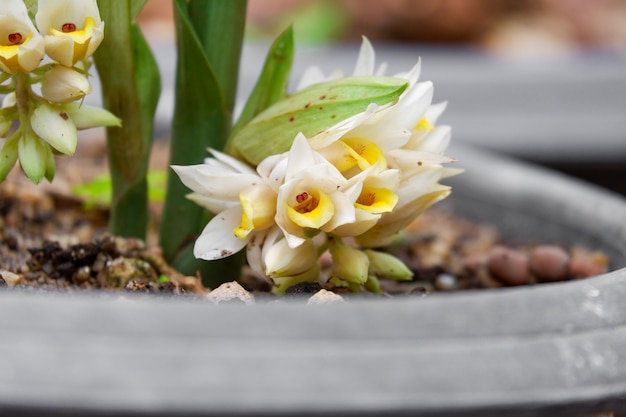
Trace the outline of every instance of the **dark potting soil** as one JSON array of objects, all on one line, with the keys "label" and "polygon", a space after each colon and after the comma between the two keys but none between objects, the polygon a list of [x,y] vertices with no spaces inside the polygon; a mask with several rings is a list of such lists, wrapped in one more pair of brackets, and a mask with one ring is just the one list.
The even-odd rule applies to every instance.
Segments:
[{"label": "dark potting soil", "polygon": [[[105,208],[85,209],[80,199],[32,186],[24,186],[24,182],[8,180],[0,184],[0,289],[36,288],[40,290],[79,290],[88,289],[185,295],[206,294],[209,290],[202,285],[200,277],[182,275],[168,265],[162,257],[152,232],[147,243],[139,240],[111,236],[106,231],[108,213]],[[441,207],[434,206],[417,219],[387,250],[404,261],[414,274],[410,281],[397,281],[380,278],[382,294],[407,294],[422,295],[437,291],[455,291],[535,284],[586,278],[606,271],[609,261],[603,253],[584,248],[537,244],[513,247],[503,242],[493,227],[467,220]],[[244,266],[241,279],[242,286],[253,293],[268,293],[270,286]],[[304,283],[288,290],[288,294],[304,294],[316,292],[323,287],[318,284]],[[330,259],[323,255],[320,261],[327,274]],[[335,288],[326,283],[325,289],[341,293],[347,292],[345,288]]]}]

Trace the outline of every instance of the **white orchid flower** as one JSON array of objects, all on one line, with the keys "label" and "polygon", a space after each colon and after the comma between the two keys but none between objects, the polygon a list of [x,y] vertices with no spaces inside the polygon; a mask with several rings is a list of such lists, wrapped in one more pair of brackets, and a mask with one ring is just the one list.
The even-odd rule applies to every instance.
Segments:
[{"label": "white orchid flower", "polygon": [[38,27],[45,39],[45,50],[49,57],[67,67],[71,67],[79,61],[84,60],[92,55],[103,40],[104,34],[104,24],[101,20],[96,0],[39,0],[37,13],[35,19]]},{"label": "white orchid flower", "polygon": [[[213,158],[206,158],[204,164],[189,166],[172,166],[183,183],[193,191],[189,198],[216,214],[206,227],[196,242],[194,252],[195,257],[207,260],[213,260],[232,255],[245,247],[255,234],[271,227],[274,223],[273,219],[276,205],[276,193],[268,183],[268,179],[261,176],[247,165],[238,160],[220,152],[212,150]],[[264,166],[270,172],[274,172],[270,167]]]},{"label": "white orchid flower", "polygon": [[28,15],[26,7],[22,0],[3,0],[0,12],[0,70],[6,73],[13,74],[20,72],[29,72],[38,67],[45,53],[44,43],[44,39],[35,28]]},{"label": "white orchid flower", "polygon": [[372,166],[348,181],[348,185],[342,188],[342,192],[353,202],[355,213],[355,221],[341,225],[333,230],[334,235],[345,237],[352,237],[361,235],[374,226],[380,219],[383,214],[393,211],[398,201],[397,191],[399,186],[399,172],[395,169],[380,169],[380,164]]},{"label": "white orchid flower", "polygon": [[312,150],[307,140],[303,135],[299,134],[295,139],[288,154],[288,160],[284,183],[279,187],[277,202],[276,223],[284,232],[289,246],[293,248],[303,244],[310,234],[314,234],[320,231],[331,232],[339,226],[350,223],[355,221],[354,201],[342,192],[342,187],[346,185],[347,181],[335,167],[320,155]]}]

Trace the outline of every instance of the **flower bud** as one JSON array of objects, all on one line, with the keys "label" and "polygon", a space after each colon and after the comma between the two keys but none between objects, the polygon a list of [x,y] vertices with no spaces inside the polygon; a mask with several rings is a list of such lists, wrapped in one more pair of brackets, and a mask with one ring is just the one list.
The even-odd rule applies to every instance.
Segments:
[{"label": "flower bud", "polygon": [[68,103],[82,98],[91,92],[91,86],[87,77],[75,70],[61,65],[53,65],[51,69],[46,73],[41,85],[41,92],[43,97],[48,100],[55,103]]},{"label": "flower bud", "polygon": [[285,290],[294,285],[304,282],[316,282],[318,279],[320,274],[321,268],[319,264],[315,264],[312,268],[307,270],[300,274],[293,276],[289,276],[277,278],[273,278],[274,284],[272,291],[275,294],[283,294]]},{"label": "flower bud", "polygon": [[306,272],[315,266],[317,262],[317,255],[316,250],[311,241],[307,240],[301,245],[295,248],[290,248],[287,243],[287,239],[281,239],[270,247],[264,257],[267,275],[273,278],[289,276],[294,276]]},{"label": "flower bud", "polygon": [[31,117],[31,126],[35,133],[60,153],[68,155],[72,155],[75,151],[77,143],[77,133],[76,128],[72,120],[62,107],[49,105],[45,103],[39,103]]},{"label": "flower bud", "polygon": [[47,144],[35,135],[28,129],[18,142],[18,153],[19,159],[22,169],[27,176],[33,183],[38,184],[46,174],[46,170],[48,159]]},{"label": "flower bud", "polygon": [[330,252],[333,259],[333,264],[331,274],[343,280],[358,284],[363,284],[367,281],[368,277],[369,261],[367,256],[361,251],[352,247],[340,243],[338,244],[332,244],[330,248]]},{"label": "flower bud", "polygon": [[[267,156],[279,154],[288,150],[297,134],[301,132],[308,138],[350,117],[365,111],[370,104],[383,105],[390,103],[399,98],[408,85],[407,80],[389,77],[349,77],[313,85],[289,96],[271,106],[255,118],[231,139],[233,147],[246,160],[255,166]],[[266,138],[273,138],[269,142]]]},{"label": "flower bud", "polygon": [[414,273],[399,259],[390,254],[367,249],[364,252],[369,260],[369,272],[370,274],[378,277],[399,280],[410,280]]}]

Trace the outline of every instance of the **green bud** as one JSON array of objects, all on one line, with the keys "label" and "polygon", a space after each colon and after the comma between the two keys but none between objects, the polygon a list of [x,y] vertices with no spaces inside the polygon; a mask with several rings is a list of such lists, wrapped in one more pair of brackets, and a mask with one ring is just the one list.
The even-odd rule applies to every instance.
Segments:
[{"label": "green bud", "polygon": [[45,146],[46,152],[45,172],[44,177],[50,182],[52,182],[55,175],[56,169],[55,161],[53,152],[51,146]]},{"label": "green bud", "polygon": [[288,276],[276,278],[271,278],[275,284],[271,291],[275,294],[283,294],[285,290],[292,286],[302,282],[316,282],[319,278],[321,268],[319,264],[315,264],[312,268],[299,274],[292,276]]},{"label": "green bud", "polygon": [[381,290],[379,281],[377,277],[373,275],[369,275],[367,280],[364,285],[364,286],[368,291],[373,293],[378,294],[382,293],[382,290]]},{"label": "green bud", "polygon": [[348,77],[313,85],[277,102],[261,113],[231,138],[236,153],[255,166],[268,156],[288,151],[296,135],[301,132],[308,138],[348,118],[364,111],[372,103],[383,105],[390,103],[397,99],[408,86],[408,81],[398,77],[366,77]]},{"label": "green bud", "polygon": [[329,250],[333,259],[331,274],[343,280],[358,284],[363,284],[367,281],[368,275],[369,261],[366,255],[361,251],[352,247],[340,243],[331,245]]},{"label": "green bud", "polygon": [[0,115],[0,137],[5,137],[8,133],[12,126],[12,120],[5,118]]},{"label": "green bud", "polygon": [[61,106],[67,113],[74,123],[77,129],[80,130],[103,126],[104,127],[110,126],[121,127],[121,120],[108,111],[102,108],[76,103],[68,103]]},{"label": "green bud", "polygon": [[18,156],[18,152],[19,134],[14,134],[11,138],[7,139],[0,151],[0,181],[3,181],[14,166],[17,160]]},{"label": "green bud", "polygon": [[18,153],[19,159],[22,169],[27,176],[33,183],[38,184],[46,174],[46,170],[48,158],[47,149],[48,145],[31,132],[27,131],[22,137],[18,144]]},{"label": "green bud", "polygon": [[368,249],[364,251],[369,261],[369,273],[378,277],[399,280],[410,280],[413,275],[412,271],[398,258],[390,254],[382,252],[379,252]]}]

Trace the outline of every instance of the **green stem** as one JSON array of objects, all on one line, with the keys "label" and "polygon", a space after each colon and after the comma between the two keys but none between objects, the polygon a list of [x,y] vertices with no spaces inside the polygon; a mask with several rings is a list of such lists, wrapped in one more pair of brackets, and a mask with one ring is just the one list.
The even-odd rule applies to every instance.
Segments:
[{"label": "green stem", "polygon": [[30,104],[30,88],[28,75],[23,73],[17,73],[16,76],[16,85],[15,89],[16,99],[16,108],[17,108],[20,126],[23,128],[30,125],[29,120]]},{"label": "green stem", "polygon": [[[104,107],[122,119],[122,127],[107,127],[107,143],[113,193],[111,203],[110,232],[116,235],[145,239],[148,220],[147,189],[146,176],[152,138],[152,122],[160,85],[155,63],[140,33],[133,23],[136,1],[128,0],[98,0],[101,15],[107,26],[106,37],[94,56],[102,86]],[[146,93],[145,84],[155,91]],[[148,81],[142,81],[147,77]]]}]

